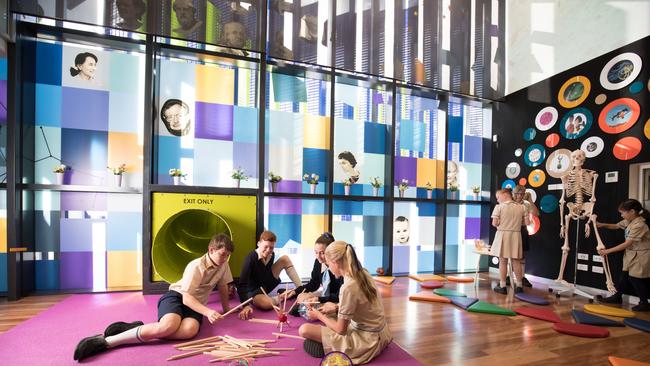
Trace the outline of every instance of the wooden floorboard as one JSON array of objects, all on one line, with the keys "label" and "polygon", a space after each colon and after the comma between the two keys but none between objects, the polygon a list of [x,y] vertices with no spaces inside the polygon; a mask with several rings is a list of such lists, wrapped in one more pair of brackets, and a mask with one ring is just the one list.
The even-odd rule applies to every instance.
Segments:
[{"label": "wooden floorboard", "polygon": [[[420,291],[417,281],[402,276],[391,285],[379,285],[390,328],[395,341],[424,365],[494,365],[501,366],[528,365],[539,366],[562,365],[608,365],[607,356],[613,355],[650,363],[650,335],[629,327],[610,327],[610,337],[602,339],[579,338],[555,333],[550,323],[521,316],[512,317],[467,312],[453,305],[408,301],[408,295]],[[0,298],[0,333],[4,333],[14,326],[36,315],[70,295],[64,295],[29,296],[16,302],[10,302]],[[494,293],[491,289],[495,278],[484,272],[478,288],[471,284],[459,284],[449,283],[445,287],[459,290],[470,296],[508,308],[512,308],[527,305],[513,299],[512,295],[505,296]],[[587,300],[580,297],[563,297],[559,299],[549,296],[553,303],[548,308],[553,309],[564,321],[572,322],[571,309],[581,309]],[[541,285],[537,289],[525,289],[541,296],[547,296],[547,289]],[[637,312],[637,317],[650,321],[650,314]]]}]

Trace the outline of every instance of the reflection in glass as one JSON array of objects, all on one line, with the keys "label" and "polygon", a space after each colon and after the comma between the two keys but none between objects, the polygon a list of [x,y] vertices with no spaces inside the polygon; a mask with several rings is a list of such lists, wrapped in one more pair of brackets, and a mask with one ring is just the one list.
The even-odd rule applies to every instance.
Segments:
[{"label": "reflection in glass", "polygon": [[[442,245],[442,216],[438,216],[438,204],[426,202],[411,203],[399,202],[394,205],[393,232],[393,257],[392,268],[393,274],[401,274],[432,273],[434,269],[434,260],[436,256],[441,257]],[[439,266],[442,263],[435,263]]]},{"label": "reflection in glass", "polygon": [[[476,248],[477,241],[482,241],[484,244],[489,242],[490,207],[486,205],[472,204],[447,204],[446,223],[445,260],[445,272],[452,272],[475,271],[478,261],[479,255],[474,252]],[[487,269],[487,263],[484,259],[480,265],[482,271]]]}]

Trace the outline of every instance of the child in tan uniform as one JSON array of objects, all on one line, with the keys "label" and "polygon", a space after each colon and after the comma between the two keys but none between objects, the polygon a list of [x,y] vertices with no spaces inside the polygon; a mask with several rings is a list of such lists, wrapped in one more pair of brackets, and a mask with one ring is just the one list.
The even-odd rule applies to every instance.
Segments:
[{"label": "child in tan uniform", "polygon": [[381,299],[376,286],[371,276],[361,265],[352,246],[342,241],[336,241],[328,246],[325,254],[328,265],[333,274],[338,277],[343,276],[345,281],[340,289],[338,319],[331,318],[319,311],[312,309],[307,312],[309,318],[321,320],[326,326],[314,324],[303,324],[299,329],[300,335],[306,338],[304,345],[305,351],[315,357],[322,357],[326,352],[337,351],[342,352],[349,356],[355,365],[368,363],[380,354],[392,340],[392,336],[388,328]]},{"label": "child in tan uniform", "polygon": [[105,330],[103,335],[98,335],[85,338],[80,341],[75,350],[73,359],[78,361],[121,345],[142,343],[156,339],[186,339],[193,338],[198,332],[204,315],[211,324],[221,319],[221,314],[215,310],[206,306],[209,295],[216,285],[218,289],[223,312],[229,311],[228,284],[233,280],[227,260],[234,250],[234,246],[230,238],[223,234],[217,234],[209,241],[207,253],[187,264],[181,280],[170,285],[169,290],[158,300],[158,321],[154,323],[144,324],[140,321],[130,323],[118,322],[110,324]]},{"label": "child in tan uniform", "polygon": [[597,223],[597,228],[620,229],[625,229],[625,242],[608,249],[598,250],[601,256],[620,251],[625,251],[623,259],[623,271],[618,281],[615,285],[617,292],[608,298],[597,297],[601,302],[622,304],[622,292],[628,290],[630,283],[640,300],[638,305],[633,307],[632,311],[650,311],[648,300],[650,296],[650,230],[645,220],[650,217],[647,210],[643,208],[639,201],[632,199],[628,199],[619,205],[618,209],[623,220],[615,224]]},{"label": "child in tan uniform", "polygon": [[507,294],[506,284],[507,268],[507,260],[510,260],[516,277],[516,283],[515,292],[523,292],[522,281],[523,272],[521,262],[523,255],[521,232],[521,226],[529,224],[527,210],[524,205],[519,204],[513,201],[512,192],[508,189],[502,189],[497,192],[497,199],[499,203],[494,209],[492,215],[492,225],[497,229],[491,249],[491,255],[499,257],[499,267],[500,281],[499,285],[494,288],[495,293]]}]

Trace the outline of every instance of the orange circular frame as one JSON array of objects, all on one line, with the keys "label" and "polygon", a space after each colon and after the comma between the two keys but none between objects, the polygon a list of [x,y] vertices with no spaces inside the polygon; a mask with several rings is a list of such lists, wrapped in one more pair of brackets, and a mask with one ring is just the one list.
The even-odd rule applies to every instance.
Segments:
[{"label": "orange circular frame", "polygon": [[646,137],[646,138],[650,140],[650,117],[646,122],[644,126],[644,133]]},{"label": "orange circular frame", "polygon": [[532,171],[531,172],[528,177],[528,184],[532,187],[539,187],[544,184],[546,176],[544,172],[540,169],[536,169]]},{"label": "orange circular frame", "polygon": [[636,157],[640,152],[642,148],[641,142],[638,138],[634,137],[625,137],[616,142],[613,148],[613,153],[616,158],[620,160],[630,160]]},{"label": "orange circular frame", "polygon": [[[561,106],[567,108],[573,108],[579,105],[584,101],[585,101],[589,94],[591,89],[591,84],[588,78],[584,76],[576,76],[567,80],[560,89],[558,93],[558,101]],[[578,98],[574,100],[570,100],[566,99],[564,94],[567,89],[575,83],[579,83],[583,85],[583,89],[582,93]]]},{"label": "orange circular frame", "polygon": [[560,138],[559,134],[555,133],[552,133],[547,136],[545,140],[545,143],[547,147],[552,148],[558,145]]},{"label": "orange circular frame", "polygon": [[[640,115],[640,106],[634,99],[628,98],[620,98],[611,102],[603,108],[599,115],[598,122],[600,128],[604,133],[615,134],[623,132],[632,127],[637,121]],[[611,122],[615,119],[625,119],[627,116],[627,120],[620,124],[616,125],[611,125],[607,122]],[[621,109],[615,110],[613,109],[619,107],[624,107]],[[626,116],[627,112],[631,115]]]}]

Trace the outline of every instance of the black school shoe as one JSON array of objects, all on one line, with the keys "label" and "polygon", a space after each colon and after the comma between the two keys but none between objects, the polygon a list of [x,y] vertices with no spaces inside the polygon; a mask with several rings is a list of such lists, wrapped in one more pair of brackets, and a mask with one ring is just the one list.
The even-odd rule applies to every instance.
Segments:
[{"label": "black school shoe", "polygon": [[324,356],[324,351],[322,343],[309,339],[305,339],[303,346],[304,350],[311,356],[317,358],[323,358]]},{"label": "black school shoe", "polygon": [[617,304],[622,304],[623,300],[622,299],[622,295],[618,292],[608,297],[604,297],[601,295],[597,295],[596,297],[597,301],[602,303]]},{"label": "black school shoe", "polygon": [[74,354],[73,359],[77,361],[81,361],[86,358],[100,353],[108,349],[108,345],[103,336],[101,335],[94,335],[96,336],[87,337],[81,340],[76,347]]},{"label": "black school shoe", "polygon": [[522,293],[524,292],[522,287],[518,286],[516,287],[515,288],[515,293]]},{"label": "black school shoe", "polygon": [[633,311],[640,312],[646,312],[650,311],[650,304],[647,302],[643,302],[645,303],[640,303],[632,308]]},{"label": "black school shoe", "polygon": [[531,282],[529,282],[529,280],[525,277],[523,277],[522,280],[523,286],[526,287],[530,287],[532,288],[533,286]]},{"label": "black school shoe", "polygon": [[493,288],[494,292],[501,294],[507,295],[507,287],[501,287],[497,285]]},{"label": "black school shoe", "polygon": [[143,321],[136,321],[129,323],[123,322],[115,322],[109,325],[105,330],[103,336],[107,337],[116,335],[133,328],[144,325]]}]

